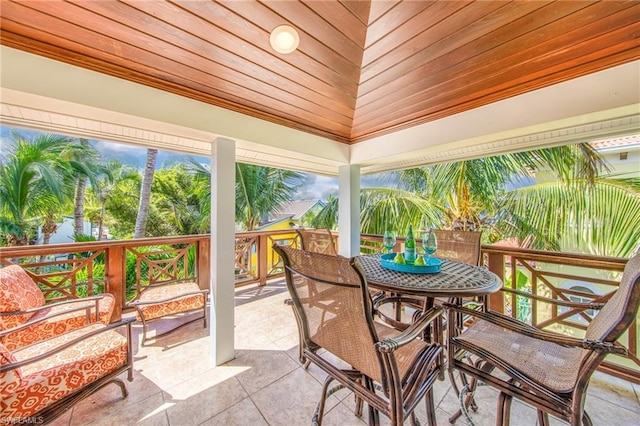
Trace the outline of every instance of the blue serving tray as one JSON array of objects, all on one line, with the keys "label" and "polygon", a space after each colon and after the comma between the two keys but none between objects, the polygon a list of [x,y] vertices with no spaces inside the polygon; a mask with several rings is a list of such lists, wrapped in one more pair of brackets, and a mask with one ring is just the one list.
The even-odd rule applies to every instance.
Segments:
[{"label": "blue serving tray", "polygon": [[[381,266],[391,270],[410,273],[421,274],[436,273],[440,272],[442,263],[440,259],[433,257],[430,258],[427,265],[414,265],[408,262],[404,264],[395,263],[393,260],[397,253],[386,253],[381,256]],[[424,261],[428,261],[426,257]]]}]

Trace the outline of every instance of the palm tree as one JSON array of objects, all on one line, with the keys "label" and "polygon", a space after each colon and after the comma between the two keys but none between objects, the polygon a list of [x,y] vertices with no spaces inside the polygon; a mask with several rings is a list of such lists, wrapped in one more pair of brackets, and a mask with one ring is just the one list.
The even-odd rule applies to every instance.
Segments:
[{"label": "palm tree", "polygon": [[138,213],[134,230],[134,238],[142,238],[145,234],[145,230],[149,212],[151,191],[155,169],[155,167],[158,150],[149,148],[147,151],[147,156],[142,183],[139,202]]},{"label": "palm tree", "polygon": [[70,154],[72,158],[70,162],[75,183],[74,206],[74,231],[75,235],[81,235],[84,231],[84,206],[86,189],[89,182],[93,186],[97,185],[97,179],[101,174],[108,173],[108,169],[100,164],[100,156],[97,150],[90,145],[87,139],[82,138]]},{"label": "palm tree", "polygon": [[9,245],[27,245],[29,240],[30,229],[36,225],[36,220],[42,217],[50,217],[61,205],[65,197],[65,178],[69,176],[63,153],[75,141],[71,138],[64,136],[49,134],[41,134],[31,140],[16,132],[12,132],[13,147],[8,150],[9,156],[0,163],[0,193],[2,221],[0,225]]},{"label": "palm tree", "polygon": [[246,164],[236,163],[236,220],[244,225],[247,230],[255,230],[268,214],[275,211],[283,204],[291,199],[302,180],[304,174],[292,171]]},{"label": "palm tree", "polygon": [[[303,179],[304,175],[298,172],[241,163],[236,163],[235,186],[235,220],[247,230],[255,230],[269,213],[276,211],[279,206],[290,200]],[[206,184],[201,185],[200,196],[202,200],[201,206],[207,214],[210,210],[210,170],[191,157],[189,167],[195,178]]]},{"label": "palm tree", "polygon": [[104,167],[104,172],[97,176],[96,183],[91,185],[92,192],[97,202],[97,207],[94,207],[92,216],[98,224],[98,235],[97,239],[101,241],[104,230],[104,225],[107,214],[106,206],[111,194],[118,182],[128,180],[139,181],[139,173],[131,166],[122,164],[116,160],[110,160]]},{"label": "palm tree", "polygon": [[569,185],[559,182],[550,182],[515,190],[508,193],[502,202],[503,214],[497,226],[502,232],[522,239],[532,235],[535,248],[555,250],[586,251],[593,255],[627,257],[640,245],[640,186],[638,182],[601,178],[590,184],[584,180],[576,180]]}]

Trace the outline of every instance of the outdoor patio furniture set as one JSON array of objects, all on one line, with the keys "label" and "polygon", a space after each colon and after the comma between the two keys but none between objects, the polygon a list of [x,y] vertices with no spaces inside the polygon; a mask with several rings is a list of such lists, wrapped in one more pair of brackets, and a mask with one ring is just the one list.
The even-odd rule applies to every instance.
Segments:
[{"label": "outdoor patio furniture set", "polygon": [[[571,308],[600,310],[587,327],[584,338],[574,338],[542,330],[488,309],[482,297],[474,299],[472,306],[463,302],[463,298],[499,291],[502,282],[478,265],[480,239],[473,235],[474,245],[461,245],[463,253],[471,253],[470,259],[448,260],[443,272],[405,280],[400,274],[397,283],[372,275],[371,261],[378,261],[379,255],[349,258],[338,256],[330,231],[299,232],[301,250],[290,246],[272,246],[282,260],[300,339],[300,361],[306,365],[312,362],[328,374],[312,422],[322,424],[326,398],[341,389],[351,390],[356,397],[355,415],[361,416],[366,401],[370,424],[379,424],[381,413],[398,426],[408,419],[414,424],[416,407],[424,400],[429,425],[436,424],[433,394],[433,382],[445,379],[445,369],[461,401],[460,411],[449,419],[454,423],[463,414],[469,422],[468,409],[478,410],[473,394],[479,380],[498,390],[497,425],[508,425],[513,397],[536,408],[540,425],[549,425],[549,414],[574,425],[593,424],[584,407],[589,378],[608,354],[625,354],[626,348],[616,342],[636,318],[640,301],[640,253],[632,257],[626,264],[618,290],[604,303],[559,302]],[[133,380],[133,353],[130,327],[135,318],[111,323],[115,300],[110,293],[49,304],[29,272],[16,264],[0,269],[0,417],[1,421],[49,423],[82,399],[111,382],[117,384],[126,398],[127,387],[119,376],[126,371],[128,381]],[[205,328],[207,291],[174,283],[168,289],[158,286],[145,297],[143,290],[133,304],[144,327],[143,342],[147,340],[147,321],[202,309]],[[401,308],[405,304],[416,311],[406,324],[378,314],[387,301]],[[457,295],[441,286],[452,278],[457,283],[467,280],[469,285]],[[449,257],[455,258],[456,245],[451,244]],[[441,247],[448,247],[443,233]]]},{"label": "outdoor patio furniture set", "polygon": [[[550,415],[568,422],[573,426],[593,424],[585,409],[585,398],[590,377],[608,354],[626,354],[626,348],[617,341],[636,319],[640,302],[640,252],[627,261],[618,290],[604,303],[581,303],[548,299],[547,302],[577,309],[600,310],[587,327],[583,338],[570,337],[539,329],[492,310],[480,299],[470,306],[454,295],[434,304],[434,296],[442,296],[439,289],[430,294],[428,278],[411,280],[419,287],[423,284],[430,303],[420,304],[410,323],[394,329],[376,320],[378,303],[374,303],[368,288],[367,269],[357,257],[352,259],[288,247],[273,246],[284,262],[287,284],[300,333],[301,361],[314,363],[328,374],[314,418],[314,424],[322,424],[325,398],[341,388],[353,390],[358,402],[355,415],[362,415],[362,400],[369,404],[369,424],[378,424],[381,413],[389,417],[392,425],[401,425],[407,417],[414,421],[413,412],[419,401],[425,399],[429,424],[435,424],[431,387],[437,378],[444,378],[443,372],[446,367],[454,389],[461,397],[461,410],[449,419],[453,423],[463,414],[471,425],[468,409],[478,410],[473,393],[479,380],[499,391],[496,425],[509,425],[512,399],[517,398],[537,409],[539,425],[549,425]],[[395,290],[390,282],[385,289],[394,303],[402,303],[402,288],[409,288],[412,303],[420,292],[405,283]],[[338,385],[330,389],[334,380]],[[310,247],[303,241],[301,247]]]}]

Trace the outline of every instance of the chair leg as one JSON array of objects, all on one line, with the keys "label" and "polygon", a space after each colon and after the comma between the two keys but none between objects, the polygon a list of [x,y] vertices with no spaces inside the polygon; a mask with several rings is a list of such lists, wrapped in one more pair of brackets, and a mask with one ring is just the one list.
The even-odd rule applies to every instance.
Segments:
[{"label": "chair leg", "polygon": [[426,410],[427,418],[427,424],[430,426],[437,426],[436,419],[436,412],[433,393],[433,387],[427,393],[425,397]]},{"label": "chair leg", "polygon": [[129,393],[127,388],[124,382],[120,379],[114,379],[112,383],[113,383],[119,386],[120,387],[123,399],[127,397]]},{"label": "chair leg", "polygon": [[498,405],[496,422],[496,426],[508,426],[510,421],[510,411],[512,400],[512,396],[505,393],[501,392],[498,399]]},{"label": "chair leg", "polygon": [[203,306],[203,326],[206,330],[207,326],[207,304],[206,299],[207,299],[206,297]]},{"label": "chair leg", "polygon": [[314,414],[312,418],[312,426],[321,426],[322,423],[324,410],[326,399],[329,395],[328,394],[328,389],[330,384],[334,379],[329,375],[325,380],[324,384],[322,389],[321,398],[315,410]]},{"label": "chair leg", "polygon": [[[369,425],[375,426],[380,424],[380,416],[378,411],[370,404],[368,404],[368,415]],[[365,381],[365,385],[370,391],[375,392],[375,385],[373,382],[373,380],[365,376],[362,377]]]},{"label": "chair leg", "polygon": [[547,413],[542,410],[537,410],[537,416],[538,426],[549,426],[549,418],[548,413]]},{"label": "chair leg", "polygon": [[147,340],[147,323],[143,315],[140,316],[142,322],[143,328],[143,333],[142,344],[140,345],[144,346]]}]

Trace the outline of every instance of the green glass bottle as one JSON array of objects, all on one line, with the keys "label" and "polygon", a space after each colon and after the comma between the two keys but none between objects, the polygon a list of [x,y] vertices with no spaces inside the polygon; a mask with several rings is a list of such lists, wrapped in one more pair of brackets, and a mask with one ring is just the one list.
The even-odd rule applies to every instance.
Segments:
[{"label": "green glass bottle", "polygon": [[416,258],[416,244],[411,224],[409,225],[406,237],[405,238],[405,242],[404,247],[405,245],[404,255],[405,261],[410,262],[414,262]]}]

